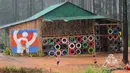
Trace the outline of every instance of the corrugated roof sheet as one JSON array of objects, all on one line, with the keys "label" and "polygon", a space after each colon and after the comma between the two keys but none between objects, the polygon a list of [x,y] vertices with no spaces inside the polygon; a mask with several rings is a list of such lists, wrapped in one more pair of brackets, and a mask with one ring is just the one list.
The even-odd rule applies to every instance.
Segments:
[{"label": "corrugated roof sheet", "polygon": [[83,16],[71,17],[62,17],[49,19],[43,19],[46,21],[59,20],[63,20],[67,22],[67,21],[76,20],[91,19],[102,19],[106,17],[98,15],[96,16]]}]

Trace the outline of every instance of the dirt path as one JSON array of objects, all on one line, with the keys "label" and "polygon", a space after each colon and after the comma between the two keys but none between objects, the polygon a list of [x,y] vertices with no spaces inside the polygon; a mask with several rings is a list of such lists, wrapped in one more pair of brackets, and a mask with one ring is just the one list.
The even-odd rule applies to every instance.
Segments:
[{"label": "dirt path", "polygon": [[[91,55],[75,56],[64,57],[60,57],[60,61],[61,61],[59,66],[56,65],[56,58],[54,57],[31,57],[33,58],[27,57],[16,57],[8,56],[1,54],[0,55],[0,67],[10,66],[23,67],[36,68],[34,67],[40,68],[44,68],[55,72],[64,73],[83,73],[85,71],[87,63],[88,64],[93,64],[93,59]],[[104,53],[96,55],[96,58],[98,62],[98,64],[104,64],[106,57],[107,59],[108,54],[102,54]],[[122,59],[122,54],[114,54],[118,61],[120,63]],[[125,72],[127,71],[115,71],[112,73],[130,73],[129,71]],[[130,57],[130,52],[129,55]]]},{"label": "dirt path", "polygon": [[[76,56],[64,57],[60,57],[60,61],[61,61],[59,66],[56,65],[56,61],[55,57],[31,57],[33,58],[27,57],[17,57],[7,56],[0,54],[0,67],[9,66],[25,67],[29,67],[33,68],[37,67],[38,68],[43,68],[48,69],[52,71],[63,73],[83,73],[84,70],[85,72],[86,65],[89,64],[93,64],[93,59],[91,55],[83,56]],[[96,57],[97,61],[98,59],[98,64],[102,64],[104,63],[106,58],[109,55],[105,54],[98,54]],[[116,57],[120,62],[122,54],[115,54]]]}]

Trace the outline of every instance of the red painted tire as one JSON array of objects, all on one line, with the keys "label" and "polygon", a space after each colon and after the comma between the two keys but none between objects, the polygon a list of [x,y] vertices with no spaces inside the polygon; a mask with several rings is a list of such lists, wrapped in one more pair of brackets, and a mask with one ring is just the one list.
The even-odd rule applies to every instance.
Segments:
[{"label": "red painted tire", "polygon": [[76,42],[82,42],[82,38],[83,37],[80,36],[76,37]]},{"label": "red painted tire", "polygon": [[93,42],[89,41],[88,44],[89,47],[94,47],[94,42],[92,41]]},{"label": "red painted tire", "polygon": [[69,55],[75,55],[76,54],[76,50],[74,49],[69,49]]},{"label": "red painted tire", "polygon": [[114,35],[113,38],[115,40],[117,40],[119,38],[118,35]]},{"label": "red painted tire", "polygon": [[56,38],[55,40],[55,44],[60,44],[61,43],[61,39],[60,38]]}]

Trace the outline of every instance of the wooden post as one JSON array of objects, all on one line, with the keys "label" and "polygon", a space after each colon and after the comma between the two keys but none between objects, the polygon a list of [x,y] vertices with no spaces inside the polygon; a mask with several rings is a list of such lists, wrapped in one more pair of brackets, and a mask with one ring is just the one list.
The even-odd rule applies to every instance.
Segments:
[{"label": "wooden post", "polygon": [[124,39],[123,44],[124,48],[123,53],[123,62],[124,64],[128,63],[128,26],[127,13],[127,0],[123,0],[123,41]]}]

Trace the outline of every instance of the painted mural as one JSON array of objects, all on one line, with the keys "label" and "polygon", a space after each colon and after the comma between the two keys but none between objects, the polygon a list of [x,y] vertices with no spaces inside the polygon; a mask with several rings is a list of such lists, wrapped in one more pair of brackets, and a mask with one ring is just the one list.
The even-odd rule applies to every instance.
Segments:
[{"label": "painted mural", "polygon": [[18,53],[34,53],[38,51],[38,43],[37,30],[13,30],[11,34],[11,39],[12,43],[11,41],[12,52],[13,54]]}]

